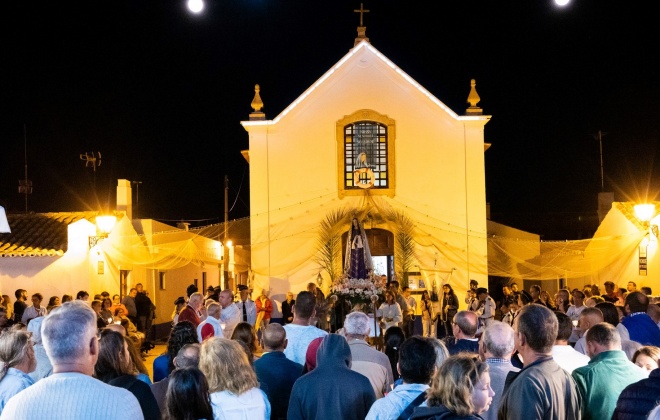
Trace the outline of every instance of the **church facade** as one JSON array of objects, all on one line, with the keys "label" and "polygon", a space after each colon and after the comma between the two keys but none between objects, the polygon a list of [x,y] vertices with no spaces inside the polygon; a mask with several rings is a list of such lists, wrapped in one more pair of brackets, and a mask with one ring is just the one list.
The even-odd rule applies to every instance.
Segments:
[{"label": "church facade", "polygon": [[439,290],[442,284],[449,282],[459,294],[466,290],[471,278],[487,286],[488,269],[484,153],[488,146],[484,141],[484,127],[491,117],[482,114],[473,80],[471,89],[466,82],[469,105],[465,115],[458,115],[409,76],[363,38],[337,63],[274,119],[265,119],[258,85],[249,120],[241,123],[249,134],[249,150],[244,153],[250,164],[251,279],[254,290],[269,289],[274,300],[281,301],[287,291],[300,292],[310,282],[318,283],[326,294],[342,269],[345,243],[335,243],[339,234],[345,236],[353,217],[357,217],[368,234],[372,256],[386,257],[383,264],[374,266],[374,274],[387,274],[389,279],[410,280],[415,287]]}]

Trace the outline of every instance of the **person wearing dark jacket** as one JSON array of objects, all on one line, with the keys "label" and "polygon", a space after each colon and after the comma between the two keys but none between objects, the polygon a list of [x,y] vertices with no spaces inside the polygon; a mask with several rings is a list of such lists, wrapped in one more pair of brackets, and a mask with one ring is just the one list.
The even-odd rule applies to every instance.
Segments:
[{"label": "person wearing dark jacket", "polygon": [[654,409],[657,405],[660,392],[660,369],[656,368],[650,373],[649,377],[627,386],[620,394],[611,420],[646,420],[650,411]]},{"label": "person wearing dark jacket", "polygon": [[297,380],[292,389],[287,416],[288,420],[307,419],[364,419],[375,400],[375,395],[369,380],[364,376],[350,369],[352,360],[350,348],[345,338],[339,335],[331,334],[324,338],[317,352],[317,365],[315,369]]}]

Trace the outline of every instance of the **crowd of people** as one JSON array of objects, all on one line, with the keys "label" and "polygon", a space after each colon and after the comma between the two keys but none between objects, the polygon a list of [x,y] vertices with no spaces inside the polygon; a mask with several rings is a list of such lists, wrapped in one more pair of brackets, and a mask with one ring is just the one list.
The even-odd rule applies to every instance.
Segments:
[{"label": "crowd of people", "polygon": [[[660,398],[660,308],[650,297],[630,284],[628,290],[615,292],[612,282],[607,282],[601,298],[595,286],[580,290],[561,289],[553,296],[536,285],[525,291],[512,284],[503,287],[502,299],[494,300],[486,289],[473,282],[465,299],[467,309],[459,310],[459,300],[450,285],[443,285],[441,297],[422,293],[419,306],[422,329],[414,329],[417,303],[408,290],[391,281],[374,317],[358,307],[348,312],[339,328],[333,328],[332,304],[313,283],[295,296],[290,292],[282,304],[283,323],[270,322],[274,305],[265,289],[253,302],[249,288],[240,285],[236,301],[233,291],[210,288],[202,295],[193,284],[176,300],[166,352],[154,359],[151,377],[129,328],[132,324],[137,333],[149,325],[151,314],[137,310],[138,295],[147,295],[140,284],[123,300],[101,294],[90,302],[87,292],[49,302],[50,308],[41,306],[42,295],[32,294],[32,306],[26,306],[27,291],[16,290],[18,306],[0,308],[0,419],[62,418],[147,419],[652,419],[660,418],[656,406]],[[382,348],[376,345],[374,328],[382,330]]]}]

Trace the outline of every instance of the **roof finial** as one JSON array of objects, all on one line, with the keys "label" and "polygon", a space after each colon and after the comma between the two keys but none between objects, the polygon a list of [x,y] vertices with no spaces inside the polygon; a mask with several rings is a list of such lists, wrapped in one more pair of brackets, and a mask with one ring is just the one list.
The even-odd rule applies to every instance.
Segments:
[{"label": "roof finial", "polygon": [[471,78],[471,89],[467,101],[471,106],[467,108],[466,113],[468,115],[482,115],[483,111],[480,107],[477,107],[477,105],[480,101],[480,98],[476,90],[476,80]]},{"label": "roof finial", "polygon": [[354,46],[355,45],[364,40],[368,42],[370,38],[366,37],[366,26],[363,25],[363,19],[364,13],[367,13],[371,11],[369,10],[364,9],[363,4],[362,2],[360,5],[360,9],[355,9],[354,12],[356,13],[360,13],[360,26],[358,26],[357,30],[358,36],[355,40]]},{"label": "roof finial", "polygon": [[255,86],[255,95],[251,103],[251,107],[255,110],[250,114],[250,120],[265,120],[265,114],[261,110],[264,105],[260,97],[260,87],[257,83]]}]

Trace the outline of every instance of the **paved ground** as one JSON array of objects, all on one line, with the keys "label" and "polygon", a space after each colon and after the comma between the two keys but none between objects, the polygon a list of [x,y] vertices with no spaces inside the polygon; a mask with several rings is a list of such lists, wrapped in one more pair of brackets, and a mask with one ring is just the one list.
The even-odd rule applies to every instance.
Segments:
[{"label": "paved ground", "polygon": [[149,372],[149,376],[153,381],[153,362],[156,357],[165,352],[167,348],[166,344],[156,343],[156,346],[151,350],[149,352],[146,356],[146,361],[144,362]]}]

